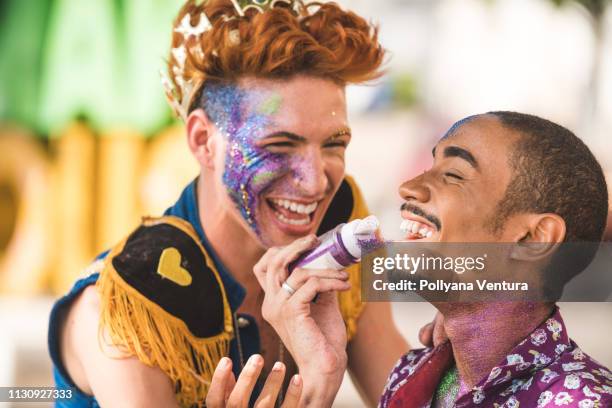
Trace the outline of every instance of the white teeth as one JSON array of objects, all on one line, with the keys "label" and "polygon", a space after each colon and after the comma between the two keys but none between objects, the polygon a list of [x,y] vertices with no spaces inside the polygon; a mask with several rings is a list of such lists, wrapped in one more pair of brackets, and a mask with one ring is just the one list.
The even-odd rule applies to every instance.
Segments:
[{"label": "white teeth", "polygon": [[420,238],[428,238],[433,235],[433,231],[426,225],[413,220],[409,220],[403,219],[400,225],[401,231],[408,234],[412,234],[420,236]]},{"label": "white teeth", "polygon": [[278,219],[285,223],[293,225],[306,225],[310,222],[310,218],[308,217],[301,219],[290,219],[286,217],[282,214],[276,211],[274,211],[274,212]]},{"label": "white teeth", "polygon": [[318,205],[318,203],[317,202],[313,202],[313,203],[307,206],[306,205],[306,210],[305,210],[307,214],[313,213],[316,209]]},{"label": "white teeth", "polygon": [[301,203],[296,202],[282,199],[272,199],[272,202],[277,205],[291,211],[296,213],[309,215],[315,211],[318,205],[318,202],[314,202],[306,205]]}]

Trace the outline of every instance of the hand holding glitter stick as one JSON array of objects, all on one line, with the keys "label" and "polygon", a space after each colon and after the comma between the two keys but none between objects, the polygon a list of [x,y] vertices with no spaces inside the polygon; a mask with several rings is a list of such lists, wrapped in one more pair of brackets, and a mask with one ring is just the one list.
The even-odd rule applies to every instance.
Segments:
[{"label": "hand holding glitter stick", "polygon": [[380,234],[379,227],[379,220],[374,216],[369,216],[363,219],[357,219],[350,222],[341,224],[319,237],[319,245],[311,250],[303,254],[288,266],[289,274],[297,267],[304,269],[328,269],[341,270],[361,260],[362,255],[382,246],[385,243]]}]

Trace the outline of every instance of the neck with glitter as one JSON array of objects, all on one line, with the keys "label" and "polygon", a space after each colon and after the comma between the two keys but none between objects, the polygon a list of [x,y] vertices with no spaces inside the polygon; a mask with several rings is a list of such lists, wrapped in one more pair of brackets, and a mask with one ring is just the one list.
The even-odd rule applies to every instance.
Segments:
[{"label": "neck with glitter", "polygon": [[[461,380],[470,388],[478,384],[490,371],[497,364],[504,358],[508,352],[534,330],[551,312],[551,305],[525,302],[491,302],[484,304],[450,304],[444,304],[441,310],[445,319],[444,326],[447,334],[452,344],[454,357]],[[479,359],[474,359],[473,355],[478,355]]]}]

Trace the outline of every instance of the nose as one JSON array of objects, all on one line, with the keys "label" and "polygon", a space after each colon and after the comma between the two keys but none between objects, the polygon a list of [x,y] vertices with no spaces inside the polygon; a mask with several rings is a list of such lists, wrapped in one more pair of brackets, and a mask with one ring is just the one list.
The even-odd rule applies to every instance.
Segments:
[{"label": "nose", "polygon": [[429,187],[426,182],[426,172],[401,184],[399,188],[399,193],[402,198],[406,201],[414,201],[422,203],[425,203],[429,201],[431,197],[431,192]]},{"label": "nose", "polygon": [[308,149],[296,162],[293,167],[293,172],[294,182],[298,187],[301,193],[309,197],[319,199],[323,197],[329,187],[329,182],[325,164],[321,152],[316,149]]}]

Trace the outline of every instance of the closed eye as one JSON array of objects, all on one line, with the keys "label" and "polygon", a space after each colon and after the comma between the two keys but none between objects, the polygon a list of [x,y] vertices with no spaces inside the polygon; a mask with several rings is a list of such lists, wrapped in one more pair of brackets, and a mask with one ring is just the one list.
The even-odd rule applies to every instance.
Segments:
[{"label": "closed eye", "polygon": [[464,180],[464,178],[459,175],[455,173],[449,172],[447,172],[443,174],[447,177],[453,178],[457,180]]},{"label": "closed eye", "polygon": [[293,147],[294,145],[294,143],[290,141],[284,141],[280,142],[281,141],[277,142],[269,143],[262,147],[268,148],[271,147]]},{"label": "closed eye", "polygon": [[340,141],[329,142],[324,145],[324,147],[332,147],[330,148],[339,147],[347,147],[348,143],[346,141],[338,140]]}]

